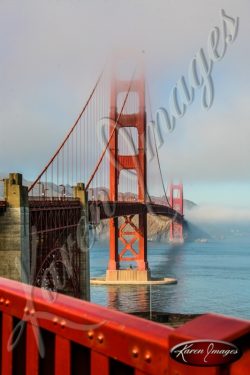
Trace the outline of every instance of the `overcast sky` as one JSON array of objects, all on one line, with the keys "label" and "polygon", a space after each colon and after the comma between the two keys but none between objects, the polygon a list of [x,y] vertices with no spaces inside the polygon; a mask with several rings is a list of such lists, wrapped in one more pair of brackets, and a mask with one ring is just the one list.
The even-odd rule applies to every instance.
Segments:
[{"label": "overcast sky", "polygon": [[196,90],[194,103],[190,105],[182,119],[177,120],[175,132],[165,136],[164,145],[160,150],[164,178],[183,178],[186,197],[198,202],[250,208],[250,43],[250,0],[122,0],[0,0],[0,127],[1,131],[0,146],[0,171],[6,173],[12,171],[22,172],[27,179],[33,179],[48,160],[79,112],[93,85],[106,57],[116,46],[132,47],[145,51],[153,112],[160,107],[170,108],[168,101],[171,90],[181,76],[187,76],[188,67],[192,58],[201,47],[206,53],[208,36],[214,26],[221,27],[221,8],[232,18],[239,17],[239,31],[234,43],[229,46],[222,60],[214,64],[212,72],[214,87],[214,103],[208,111],[201,107],[201,90]]}]

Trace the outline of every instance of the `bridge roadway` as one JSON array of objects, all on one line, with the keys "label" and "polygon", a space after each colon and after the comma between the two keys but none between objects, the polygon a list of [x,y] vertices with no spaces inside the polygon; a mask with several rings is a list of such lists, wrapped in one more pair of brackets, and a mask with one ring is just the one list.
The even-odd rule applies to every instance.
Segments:
[{"label": "bridge roadway", "polygon": [[[131,201],[119,201],[115,202],[109,201],[88,201],[89,211],[89,218],[90,222],[96,219],[97,217],[101,220],[115,217],[147,213],[155,215],[160,215],[175,219],[178,223],[183,220],[183,215],[182,215],[170,207],[163,205],[150,202],[146,203]],[[51,210],[49,211],[62,210],[72,208],[80,208],[80,202],[78,199],[70,198],[51,198],[37,199],[33,197],[29,199],[30,208],[37,211],[42,210]],[[6,209],[6,203],[4,200],[0,200],[0,213]]]},{"label": "bridge roadway", "polygon": [[101,220],[113,217],[126,216],[139,214],[146,213],[165,216],[171,218],[173,218],[180,223],[183,219],[183,215],[182,215],[170,207],[163,205],[157,204],[150,202],[144,203],[132,201],[131,202],[125,201],[119,201],[115,202],[109,201],[89,201],[89,208],[90,222],[94,217],[94,215],[96,212],[100,219]]},{"label": "bridge roadway", "polygon": [[[115,202],[109,201],[97,201],[88,201],[89,213],[89,221],[94,222],[114,217],[133,215],[145,213],[156,215],[160,215],[172,218],[178,222],[183,221],[183,216],[172,208],[167,206],[150,202],[145,203],[133,201],[119,201]],[[81,208],[81,202],[76,198],[52,198],[36,199],[31,197],[29,201],[30,208],[34,211],[58,211]]]}]

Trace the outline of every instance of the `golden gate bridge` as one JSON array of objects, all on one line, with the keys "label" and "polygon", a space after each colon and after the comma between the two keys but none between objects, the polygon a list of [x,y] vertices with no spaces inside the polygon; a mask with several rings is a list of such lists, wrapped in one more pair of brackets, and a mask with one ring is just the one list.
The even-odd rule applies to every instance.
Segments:
[{"label": "golden gate bridge", "polygon": [[83,209],[88,222],[95,224],[100,220],[109,219],[110,243],[109,261],[107,270],[112,280],[118,270],[126,268],[132,261],[135,269],[147,275],[149,270],[147,255],[147,214],[161,215],[171,218],[169,241],[183,243],[183,191],[182,184],[169,184],[169,199],[163,186],[165,201],[157,202],[150,196],[148,185],[146,102],[146,92],[143,72],[134,73],[129,80],[119,79],[114,72],[106,75],[104,70],[98,78],[88,99],[77,119],[48,163],[28,189],[28,199],[30,230],[30,248],[32,248],[32,238],[36,238],[36,252],[30,252],[30,262],[36,264],[35,285],[41,286],[42,276],[51,261],[51,251],[54,258],[59,256],[54,250],[67,244],[67,239],[71,236],[71,260],[73,267],[71,282],[75,295],[79,295],[80,271],[80,253],[77,241],[77,228],[83,214]]},{"label": "golden gate bridge", "polygon": [[[81,251],[88,246],[88,223],[97,223],[108,218],[110,229],[110,253],[107,273],[111,275],[123,270],[128,262],[135,262],[137,272],[147,273],[149,269],[147,257],[147,214],[162,215],[171,218],[170,241],[183,242],[183,184],[169,184],[168,195],[165,200],[157,201],[149,194],[148,180],[145,84],[143,76],[124,81],[113,78],[109,87],[101,74],[87,102],[73,126],[53,156],[28,190],[22,186],[21,175],[12,173],[4,182],[4,192],[6,200],[0,200],[0,219],[7,213],[9,207],[15,209],[21,201],[23,226],[22,234],[29,242],[29,257],[25,259],[25,267],[32,269],[25,282],[50,290],[54,277],[63,276],[67,264],[68,271],[67,284],[59,291],[86,299],[81,293],[83,264],[88,256]],[[77,374],[82,371],[87,374],[99,375],[118,374],[186,374],[215,373],[246,374],[250,364],[249,349],[250,322],[214,314],[205,314],[176,329],[150,322],[83,301],[51,292],[48,301],[44,295],[44,289],[1,278],[0,283],[0,329],[1,335],[0,366],[2,374]],[[208,339],[225,340],[235,342],[241,347],[243,354],[239,361],[219,367],[194,367],[178,363],[170,357],[170,348],[186,340]],[[103,137],[103,128],[100,124],[100,119],[106,119],[107,131]],[[56,271],[51,264],[62,265]],[[104,139],[103,147],[97,144],[100,139]],[[3,224],[10,229],[8,221]],[[15,218],[11,225],[16,225]]]}]

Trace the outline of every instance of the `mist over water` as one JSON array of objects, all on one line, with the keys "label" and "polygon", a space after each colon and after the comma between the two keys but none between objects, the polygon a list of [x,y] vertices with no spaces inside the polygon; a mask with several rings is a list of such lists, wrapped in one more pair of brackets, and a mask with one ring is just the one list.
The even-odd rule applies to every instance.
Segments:
[{"label": "mist over water", "polygon": [[[201,242],[197,241],[187,242],[180,246],[173,246],[168,244],[149,242],[149,263],[153,277],[175,277],[179,282],[175,285],[167,285],[151,286],[151,302],[152,310],[156,311],[178,313],[197,313],[214,312],[243,318],[250,319],[250,229],[249,224],[224,222],[212,222],[208,225],[202,225],[202,229],[207,231],[209,238],[207,242]],[[92,302],[123,311],[131,312],[150,311],[150,286],[91,286],[91,298]],[[108,261],[108,242],[96,242],[90,252],[91,272],[92,277],[104,275]]]},{"label": "mist over water", "polygon": [[208,204],[206,205],[198,205],[194,206],[191,210],[186,210],[185,215],[188,221],[193,222],[202,227],[212,224],[226,226],[226,225],[231,226],[235,226],[246,227],[250,228],[250,207],[246,206],[247,207],[239,207],[221,206]]}]

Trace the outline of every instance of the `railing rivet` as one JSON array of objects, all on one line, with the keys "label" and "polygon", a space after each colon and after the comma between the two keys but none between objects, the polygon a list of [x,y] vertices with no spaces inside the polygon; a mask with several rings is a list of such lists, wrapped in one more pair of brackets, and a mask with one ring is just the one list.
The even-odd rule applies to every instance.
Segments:
[{"label": "railing rivet", "polygon": [[24,313],[27,314],[29,314],[29,308],[26,306],[24,309]]},{"label": "railing rivet", "polygon": [[94,335],[93,331],[88,331],[88,337],[89,339],[93,339]]},{"label": "railing rivet", "polygon": [[8,300],[7,301],[6,299],[5,304],[7,307],[10,303],[10,301]]},{"label": "railing rivet", "polygon": [[136,358],[139,356],[139,352],[137,348],[134,348],[132,351],[132,355],[135,359]]},{"label": "railing rivet", "polygon": [[151,354],[150,353],[146,353],[144,358],[146,359],[144,360],[148,363],[152,362],[151,361]]},{"label": "railing rivet", "polygon": [[63,319],[60,324],[62,329],[63,328],[66,326],[66,323]]},{"label": "railing rivet", "polygon": [[104,339],[103,335],[101,334],[99,334],[97,338],[99,343],[102,343]]},{"label": "railing rivet", "polygon": [[53,324],[57,325],[56,324],[58,323],[58,319],[59,318],[55,317],[53,319]]}]

